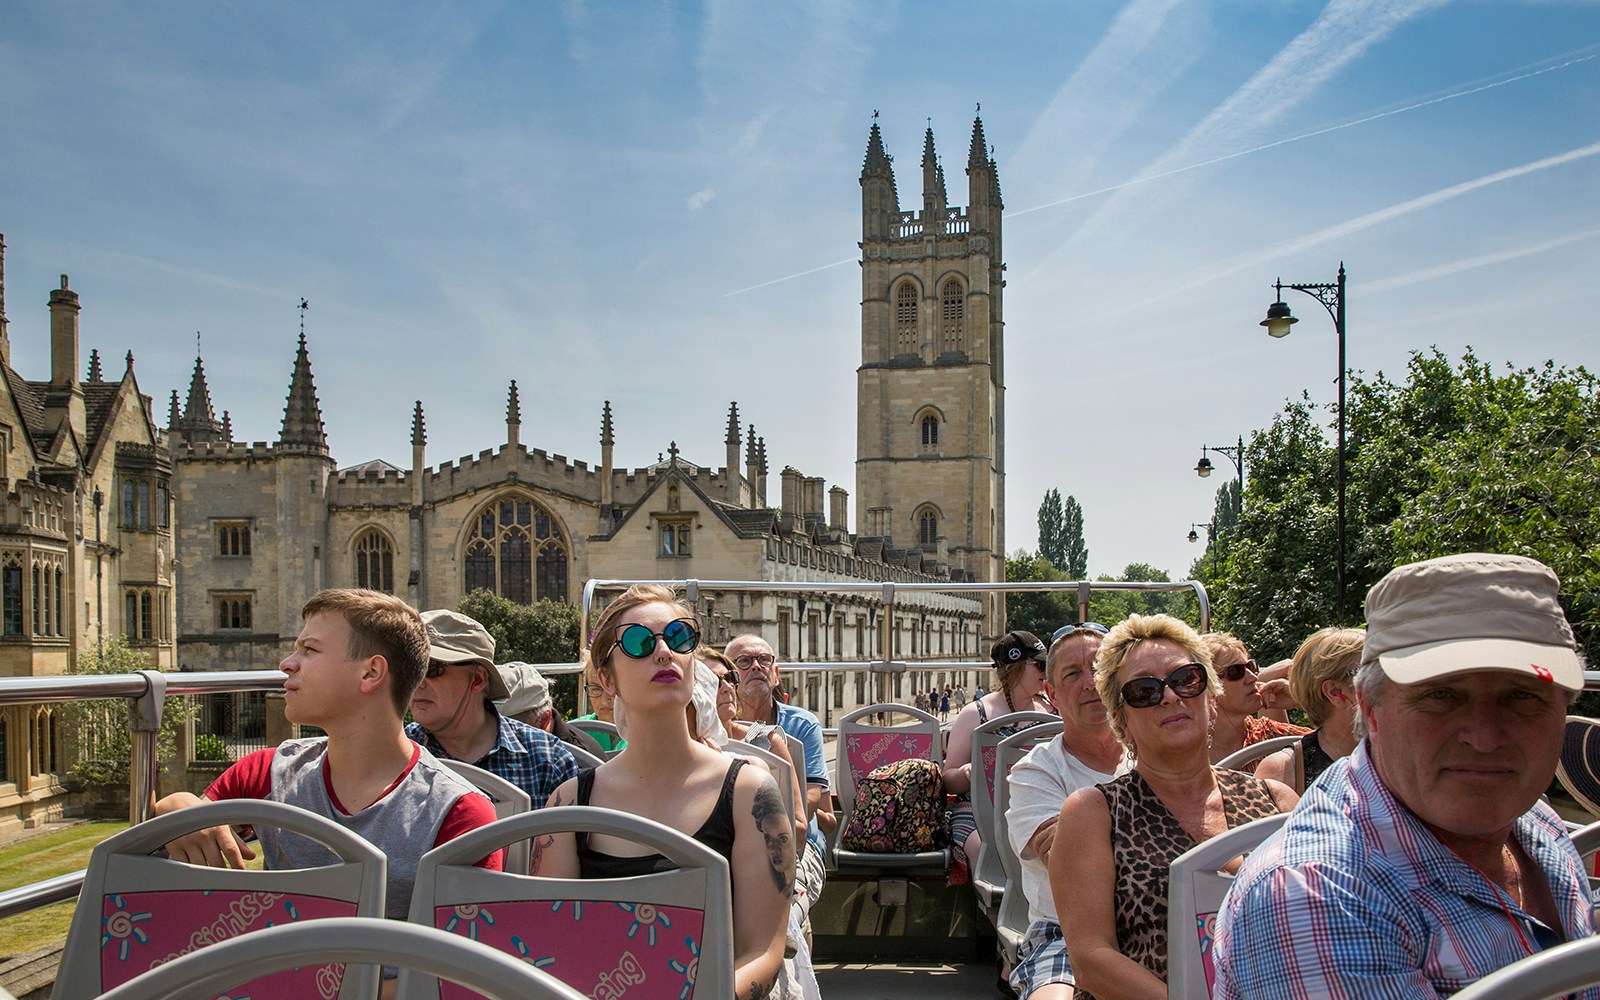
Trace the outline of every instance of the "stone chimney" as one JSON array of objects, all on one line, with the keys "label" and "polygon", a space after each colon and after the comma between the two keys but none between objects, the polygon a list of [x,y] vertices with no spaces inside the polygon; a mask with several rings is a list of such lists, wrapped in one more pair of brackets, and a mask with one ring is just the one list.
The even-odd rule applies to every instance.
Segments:
[{"label": "stone chimney", "polygon": [[780,474],[781,480],[781,509],[786,513],[799,517],[804,514],[802,489],[804,476],[792,466],[786,466]]},{"label": "stone chimney", "polygon": [[835,528],[845,528],[848,524],[848,492],[841,487],[836,485],[829,490],[830,509],[829,526]]},{"label": "stone chimney", "polygon": [[79,361],[79,316],[80,308],[78,295],[70,289],[68,275],[60,276],[60,287],[50,293],[49,304],[51,319],[51,383],[47,393],[46,406],[52,427],[58,426],[61,419],[67,419],[80,444],[85,443],[86,419],[83,394],[78,377]]}]

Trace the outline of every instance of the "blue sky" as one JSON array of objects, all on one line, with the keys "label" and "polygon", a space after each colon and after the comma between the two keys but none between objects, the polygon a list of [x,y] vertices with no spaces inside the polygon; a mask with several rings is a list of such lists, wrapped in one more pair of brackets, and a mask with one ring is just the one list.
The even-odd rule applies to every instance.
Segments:
[{"label": "blue sky", "polygon": [[1208,519],[1215,485],[1192,474],[1201,446],[1246,437],[1300,392],[1331,402],[1337,363],[1332,323],[1309,297],[1289,299],[1302,322],[1281,342],[1259,329],[1273,281],[1332,282],[1341,259],[1349,267],[1349,365],[1399,374],[1409,352],[1430,347],[1516,363],[1600,364],[1593,323],[1600,301],[1600,3],[1414,0],[848,3],[173,3],[131,5],[22,0],[0,6],[0,199],[13,365],[28,378],[48,378],[47,295],[63,271],[82,297],[83,352],[99,347],[113,376],[128,349],[163,422],[171,389],[187,390],[198,330],[216,407],[230,410],[238,439],[276,438],[298,330],[300,299],[331,446],[341,466],[379,457],[406,467],[413,401],[424,402],[432,465],[500,444],[509,379],[521,387],[524,445],[595,462],[601,401],[613,401],[619,466],[647,465],[675,439],[689,460],[719,466],[728,402],[766,438],[773,475],[789,464],[854,492],[854,370],[859,360],[859,169],[876,110],[906,209],[919,205],[922,134],[931,118],[953,203],[965,203],[964,163],[974,108],[979,102],[1005,197],[1008,548],[1036,546],[1036,507],[1050,486],[1081,500],[1093,574],[1142,560],[1181,574],[1200,550],[1184,541],[1191,522]]}]

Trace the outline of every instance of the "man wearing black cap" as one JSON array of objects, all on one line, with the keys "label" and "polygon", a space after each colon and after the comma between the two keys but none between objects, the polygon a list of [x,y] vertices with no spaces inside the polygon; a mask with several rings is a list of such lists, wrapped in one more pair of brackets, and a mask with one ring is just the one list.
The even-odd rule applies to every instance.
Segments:
[{"label": "man wearing black cap", "polygon": [[1359,745],[1310,786],[1282,829],[1247,858],[1219,914],[1213,950],[1217,998],[1444,996],[1536,951],[1595,933],[1588,880],[1561,818],[1539,798],[1556,770],[1566,711],[1584,684],[1583,664],[1561,606],[1555,573],[1534,559],[1472,552],[1400,566],[1373,587],[1367,599],[1368,630],[1356,679]]},{"label": "man wearing black cap", "polygon": [[495,640],[478,621],[450,609],[422,612],[429,643],[429,663],[423,680],[412,697],[410,708],[413,720],[405,733],[436,756],[467,762],[501,776],[529,793],[534,809],[543,806],[558,786],[578,773],[574,757],[555,736],[502,715],[493,704],[510,696],[504,679],[494,663]]}]

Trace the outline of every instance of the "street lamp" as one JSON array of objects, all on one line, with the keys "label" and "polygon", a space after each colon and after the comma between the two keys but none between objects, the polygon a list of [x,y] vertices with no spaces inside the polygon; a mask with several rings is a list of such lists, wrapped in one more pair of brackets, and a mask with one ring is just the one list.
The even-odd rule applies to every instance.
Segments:
[{"label": "street lamp", "polygon": [[1199,536],[1196,529],[1203,527],[1207,527],[1207,539],[1211,557],[1211,572],[1214,579],[1215,571],[1216,552],[1214,544],[1216,532],[1215,527],[1215,520],[1205,523],[1191,523],[1191,529],[1187,537],[1191,544],[1198,542]]},{"label": "street lamp", "polygon": [[1195,467],[1195,471],[1200,478],[1209,478],[1214,468],[1213,464],[1207,456],[1209,452],[1215,452],[1221,454],[1230,459],[1234,465],[1242,488],[1244,476],[1245,453],[1241,435],[1235,446],[1202,446],[1202,456]]},{"label": "street lamp", "polygon": [[1346,271],[1341,261],[1336,283],[1282,283],[1281,278],[1274,284],[1278,299],[1269,306],[1266,318],[1260,323],[1272,338],[1286,337],[1297,320],[1281,297],[1281,291],[1287,288],[1303,292],[1317,299],[1323,305],[1333,319],[1337,336],[1338,369],[1337,440],[1336,460],[1337,502],[1336,524],[1337,528],[1336,592],[1337,624],[1345,624],[1345,596],[1344,581],[1346,542],[1345,500],[1346,496],[1345,449],[1346,317],[1345,301]]}]

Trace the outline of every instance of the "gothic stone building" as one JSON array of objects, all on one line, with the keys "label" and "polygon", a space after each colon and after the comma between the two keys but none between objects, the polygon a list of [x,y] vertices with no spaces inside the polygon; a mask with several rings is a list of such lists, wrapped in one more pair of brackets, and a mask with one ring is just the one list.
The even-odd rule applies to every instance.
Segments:
[{"label": "gothic stone building", "polygon": [[[319,587],[360,585],[393,592],[420,608],[452,606],[468,591],[484,587],[514,601],[577,600],[589,578],[803,581],[1000,581],[1004,579],[1001,198],[979,119],[974,121],[968,162],[970,209],[949,207],[931,127],[924,138],[922,210],[900,210],[891,161],[876,123],[871,128],[862,175],[862,355],[858,375],[857,520],[849,530],[847,492],[787,467],[779,474],[780,496],[769,497],[766,445],[730,406],[721,465],[695,464],[672,448],[654,466],[617,470],[612,461],[615,427],[609,402],[600,413],[599,462],[587,463],[522,445],[517,385],[510,384],[504,441],[474,456],[430,466],[422,401],[413,412],[409,468],[375,460],[341,469],[329,452],[304,332],[297,349],[279,438],[272,443],[234,441],[229,419],[217,420],[199,359],[183,407],[173,392],[169,428],[182,581],[178,607],[179,659],[189,670],[262,669],[276,664],[298,629],[298,609]],[[701,602],[715,643],[747,629],[764,633],[785,659],[871,659],[882,649],[876,596],[820,598],[774,590],[763,595],[704,591]],[[922,592],[898,601],[894,654],[911,660],[983,656],[1002,619],[1001,600]],[[816,679],[802,677],[802,701],[818,708]]]},{"label": "gothic stone building", "polygon": [[[4,289],[4,240],[0,238],[0,531],[0,676],[50,676],[73,671],[79,658],[109,638],[123,636],[159,670],[176,667],[169,452],[152,419],[150,399],[140,393],[130,352],[120,378],[104,378],[98,352],[91,353],[86,378],[79,380],[79,298],[65,274],[49,296],[50,378],[31,382],[12,368]],[[17,830],[61,817],[67,799],[61,779],[67,763],[57,707],[47,704],[0,707],[0,841]]]}]

